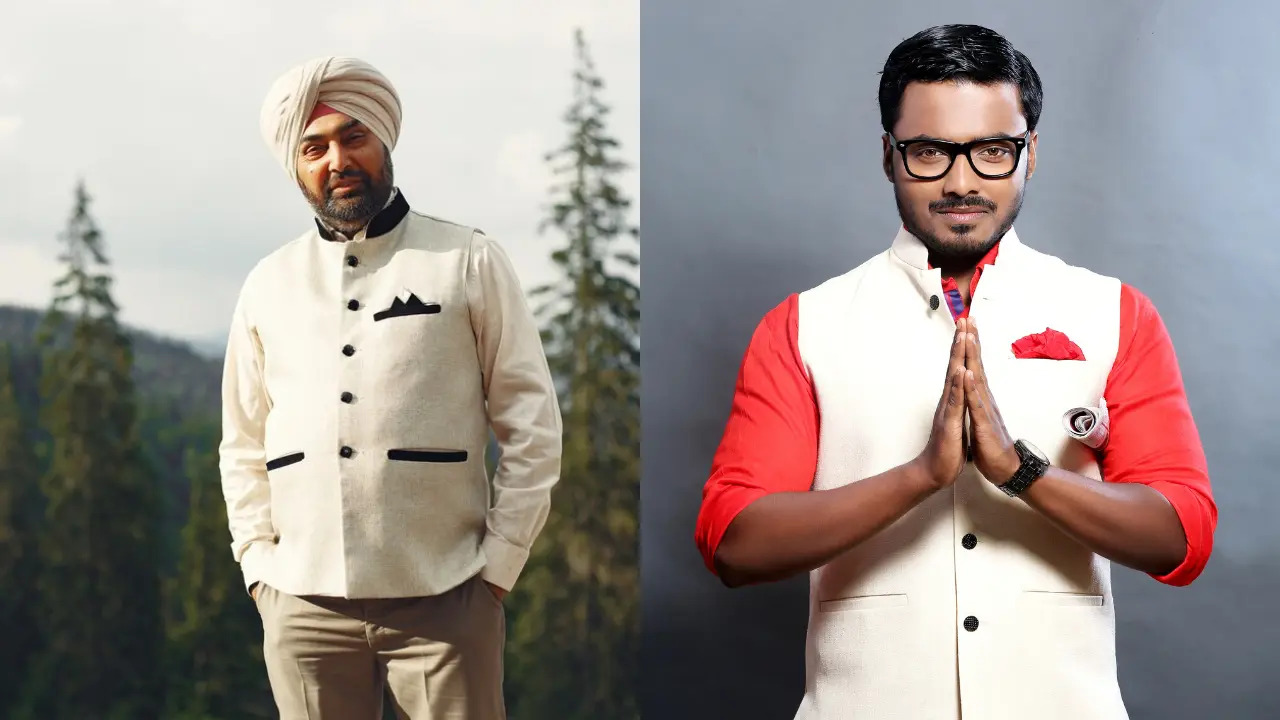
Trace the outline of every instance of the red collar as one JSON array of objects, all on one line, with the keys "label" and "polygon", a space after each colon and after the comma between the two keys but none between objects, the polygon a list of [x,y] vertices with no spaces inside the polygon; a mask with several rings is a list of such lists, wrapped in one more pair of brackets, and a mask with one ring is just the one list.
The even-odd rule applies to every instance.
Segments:
[{"label": "red collar", "polygon": [[[1001,243],[997,242],[982,258],[976,265],[969,284],[970,305],[984,267],[995,263]],[[950,297],[954,292],[958,297],[959,289],[954,277],[944,277],[942,281],[942,289]],[[956,319],[968,317],[969,305],[958,309],[949,297],[947,303]],[[930,262],[927,267],[932,271],[933,267]],[[957,296],[956,305],[961,301]]]}]

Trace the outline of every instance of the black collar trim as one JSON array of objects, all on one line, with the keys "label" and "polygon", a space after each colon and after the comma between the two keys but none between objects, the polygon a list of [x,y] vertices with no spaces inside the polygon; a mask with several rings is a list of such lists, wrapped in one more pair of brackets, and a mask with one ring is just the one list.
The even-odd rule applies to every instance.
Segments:
[{"label": "black collar trim", "polygon": [[[388,233],[397,227],[411,209],[402,191],[397,191],[394,200],[371,220],[366,229],[365,239],[371,239]],[[327,241],[332,241],[336,239],[335,235],[317,217],[315,221],[320,236]]]}]

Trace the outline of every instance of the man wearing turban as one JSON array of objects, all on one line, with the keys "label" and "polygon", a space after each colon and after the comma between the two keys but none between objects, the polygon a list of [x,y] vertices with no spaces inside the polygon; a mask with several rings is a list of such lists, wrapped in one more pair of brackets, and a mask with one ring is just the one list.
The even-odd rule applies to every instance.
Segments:
[{"label": "man wearing turban", "polygon": [[[235,558],[263,619],[265,663],[281,718],[378,718],[385,686],[401,718],[503,719],[502,660],[505,632],[502,597],[513,587],[547,518],[550,493],[560,472],[561,418],[539,331],[506,253],[481,231],[414,212],[394,184],[391,156],[401,129],[400,98],[385,76],[362,60],[328,56],[291,69],[272,85],[259,117],[264,140],[316,214],[315,227],[257,263],[242,286],[232,320],[223,375],[223,433],[219,460]],[[484,461],[491,430],[502,453],[490,480]]]}]

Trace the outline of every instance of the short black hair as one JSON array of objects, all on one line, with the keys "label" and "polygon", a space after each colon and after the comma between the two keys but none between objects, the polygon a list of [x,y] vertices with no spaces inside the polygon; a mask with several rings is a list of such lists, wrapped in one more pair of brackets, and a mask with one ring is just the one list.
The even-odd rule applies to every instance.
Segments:
[{"label": "short black hair", "polygon": [[1043,105],[1043,92],[1040,78],[1029,59],[1000,34],[986,27],[968,24],[953,24],[930,27],[901,42],[890,54],[881,73],[879,88],[879,105],[882,125],[885,132],[889,134],[899,118],[901,101],[906,88],[911,82],[969,82],[981,85],[1012,84],[1019,88],[1021,109],[1030,131],[1036,128]]}]

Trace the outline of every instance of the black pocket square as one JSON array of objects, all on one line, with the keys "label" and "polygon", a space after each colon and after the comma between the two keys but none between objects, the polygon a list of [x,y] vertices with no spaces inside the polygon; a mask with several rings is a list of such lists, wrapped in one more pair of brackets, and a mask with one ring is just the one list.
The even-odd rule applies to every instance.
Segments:
[{"label": "black pocket square", "polygon": [[374,313],[374,320],[379,321],[390,318],[420,315],[438,314],[442,310],[440,303],[425,303],[415,295],[411,293],[406,301],[397,297],[389,308]]}]

